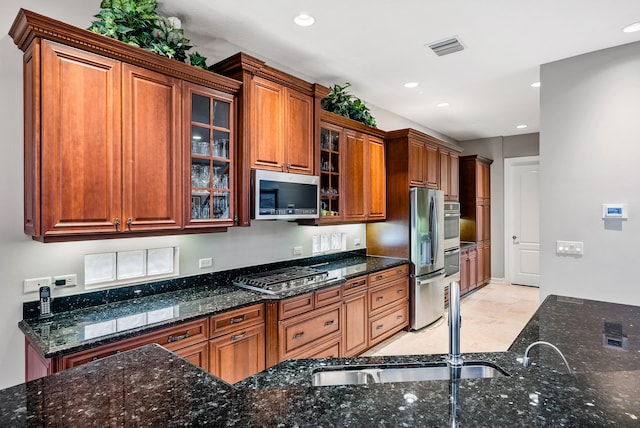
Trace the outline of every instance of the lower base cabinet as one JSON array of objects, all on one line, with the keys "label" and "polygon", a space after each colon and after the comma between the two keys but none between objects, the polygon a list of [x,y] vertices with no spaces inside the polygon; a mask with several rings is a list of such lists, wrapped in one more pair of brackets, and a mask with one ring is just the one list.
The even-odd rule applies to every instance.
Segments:
[{"label": "lower base cabinet", "polygon": [[209,354],[210,358],[209,367],[209,372],[231,384],[235,383],[247,377],[264,370],[265,366],[265,332],[264,323],[258,325],[230,333],[209,341]]},{"label": "lower base cabinet", "polygon": [[348,357],[355,356],[368,349],[367,300],[367,293],[364,291],[349,295],[344,297],[343,310],[344,321],[343,346],[343,356]]}]

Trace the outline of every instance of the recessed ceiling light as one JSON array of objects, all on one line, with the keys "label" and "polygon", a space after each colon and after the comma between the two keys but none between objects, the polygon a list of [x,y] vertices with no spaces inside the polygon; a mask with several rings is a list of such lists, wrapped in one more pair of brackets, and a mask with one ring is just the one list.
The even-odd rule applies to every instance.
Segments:
[{"label": "recessed ceiling light", "polygon": [[404,84],[405,89],[406,88],[414,88],[418,86],[420,84],[417,82],[408,82]]},{"label": "recessed ceiling light", "polygon": [[441,102],[443,103],[439,103],[438,102],[437,107],[448,107],[450,104],[446,102]]},{"label": "recessed ceiling light", "polygon": [[623,32],[628,33],[630,33],[640,31],[640,22],[636,22],[623,28]]},{"label": "recessed ceiling light", "polygon": [[518,129],[522,129],[527,128],[527,125],[523,124],[519,125],[517,125],[516,128]]},{"label": "recessed ceiling light", "polygon": [[294,18],[294,22],[298,25],[304,27],[310,26],[314,24],[315,23],[315,19],[311,16],[307,14],[303,13],[300,14]]},{"label": "recessed ceiling light", "polygon": [[541,86],[541,82],[537,81],[539,82],[535,82],[531,84],[531,87],[536,88],[542,87]]}]

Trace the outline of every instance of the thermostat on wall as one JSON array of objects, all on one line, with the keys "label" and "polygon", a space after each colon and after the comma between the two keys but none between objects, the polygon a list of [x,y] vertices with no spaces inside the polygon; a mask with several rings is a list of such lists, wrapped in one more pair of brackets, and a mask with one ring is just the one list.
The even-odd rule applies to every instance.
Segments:
[{"label": "thermostat on wall", "polygon": [[602,219],[628,219],[628,213],[627,204],[602,204]]}]

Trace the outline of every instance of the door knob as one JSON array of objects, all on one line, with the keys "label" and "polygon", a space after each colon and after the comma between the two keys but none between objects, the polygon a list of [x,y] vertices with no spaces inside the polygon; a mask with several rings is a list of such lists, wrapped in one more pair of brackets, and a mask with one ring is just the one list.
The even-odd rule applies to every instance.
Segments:
[{"label": "door knob", "polygon": [[517,238],[516,234],[515,236],[514,234],[512,237],[513,240],[516,240]]}]

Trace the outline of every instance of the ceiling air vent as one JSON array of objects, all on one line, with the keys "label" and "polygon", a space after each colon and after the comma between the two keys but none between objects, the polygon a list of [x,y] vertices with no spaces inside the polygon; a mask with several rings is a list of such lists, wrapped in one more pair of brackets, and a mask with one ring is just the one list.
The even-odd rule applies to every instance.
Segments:
[{"label": "ceiling air vent", "polygon": [[464,47],[456,37],[453,37],[426,45],[437,55],[442,56],[447,55],[456,52],[460,51],[464,49]]}]

